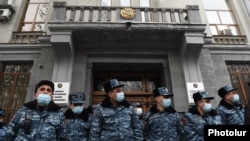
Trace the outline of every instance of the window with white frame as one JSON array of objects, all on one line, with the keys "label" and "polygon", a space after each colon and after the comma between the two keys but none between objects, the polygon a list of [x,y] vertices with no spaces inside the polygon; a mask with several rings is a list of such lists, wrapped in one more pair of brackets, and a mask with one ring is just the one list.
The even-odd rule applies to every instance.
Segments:
[{"label": "window with white frame", "polygon": [[19,30],[24,31],[43,31],[44,29],[45,21],[47,17],[49,8],[49,4],[50,0],[28,0],[27,2],[27,6],[26,10],[25,15],[21,23]]},{"label": "window with white frame", "polygon": [[227,0],[202,0],[206,15],[208,22],[213,36],[214,35],[240,35],[239,29],[234,17],[233,12],[230,5]]}]

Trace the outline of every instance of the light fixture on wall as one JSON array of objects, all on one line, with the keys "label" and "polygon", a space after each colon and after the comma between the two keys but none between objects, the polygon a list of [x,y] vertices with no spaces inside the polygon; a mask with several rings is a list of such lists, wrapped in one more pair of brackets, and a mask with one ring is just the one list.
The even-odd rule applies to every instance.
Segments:
[{"label": "light fixture on wall", "polygon": [[2,2],[0,2],[0,22],[5,22],[9,20],[11,15],[15,12],[12,6],[12,5],[14,2],[14,0],[2,0]]},{"label": "light fixture on wall", "polygon": [[127,31],[131,31],[131,27],[132,23],[131,22],[126,22],[127,30]]},{"label": "light fixture on wall", "polygon": [[40,69],[43,69],[44,67],[41,63],[39,66]]}]

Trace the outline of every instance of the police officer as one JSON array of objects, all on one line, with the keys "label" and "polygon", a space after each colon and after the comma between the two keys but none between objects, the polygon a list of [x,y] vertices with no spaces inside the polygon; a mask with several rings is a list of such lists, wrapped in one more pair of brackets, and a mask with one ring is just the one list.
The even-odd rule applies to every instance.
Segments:
[{"label": "police officer", "polygon": [[221,118],[212,107],[211,101],[209,101],[215,98],[213,97],[209,97],[207,92],[203,91],[199,91],[193,94],[193,98],[195,103],[195,105],[190,108],[189,109],[188,111],[184,113],[183,120],[184,137],[186,140],[197,141],[203,141],[204,139],[204,125],[221,125],[222,123]]},{"label": "police officer", "polygon": [[230,85],[225,85],[218,90],[218,95],[222,98],[219,104],[217,105],[216,110],[219,115],[221,115],[223,124],[227,124],[242,125],[244,124],[244,110],[239,102],[240,102],[240,98],[236,91],[237,89],[238,88],[234,88]]},{"label": "police officer", "polygon": [[71,93],[69,96],[69,106],[67,110],[65,112],[65,127],[63,135],[66,138],[71,141],[86,141],[88,140],[90,124],[91,120],[91,115],[90,117],[87,111],[84,107],[85,95],[84,93],[74,92],[76,93]]},{"label": "police officer", "polygon": [[121,88],[125,85],[120,84],[117,79],[112,79],[105,82],[103,86],[106,93],[106,97],[99,106],[97,106],[94,112],[93,118],[90,130],[90,140],[93,141],[141,141],[143,140],[143,136],[142,132],[141,123],[133,108],[125,99],[124,93]]},{"label": "police officer", "polygon": [[140,120],[142,120],[143,114],[143,109],[142,105],[138,102],[134,102],[131,104],[134,108],[135,113],[136,113]]},{"label": "police officer", "polygon": [[57,141],[59,138],[63,130],[64,120],[64,113],[62,109],[58,105],[53,102],[52,97],[54,90],[54,83],[48,80],[42,80],[35,85],[34,100],[26,103],[16,112],[9,124],[8,140],[17,141]]},{"label": "police officer", "polygon": [[168,141],[177,141],[181,140],[182,134],[182,126],[180,120],[179,113],[172,107],[171,106],[171,99],[169,98],[173,97],[173,94],[169,92],[167,88],[165,87],[160,87],[153,90],[154,97],[156,101],[156,105],[152,105],[152,106],[148,112],[144,115],[142,120],[144,125],[144,136],[147,141],[157,141],[161,140]]},{"label": "police officer", "polygon": [[4,112],[0,107],[0,141],[7,141],[6,138],[7,129],[7,125],[4,121]]}]

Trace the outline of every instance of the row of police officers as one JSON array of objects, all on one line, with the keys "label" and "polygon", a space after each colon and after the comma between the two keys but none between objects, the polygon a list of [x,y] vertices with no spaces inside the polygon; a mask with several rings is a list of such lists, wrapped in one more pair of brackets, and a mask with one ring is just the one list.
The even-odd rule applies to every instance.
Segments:
[{"label": "row of police officers", "polygon": [[244,125],[244,110],[239,103],[240,98],[236,91],[237,89],[229,85],[220,88],[218,91],[221,100],[216,109],[212,109],[211,101],[215,97],[209,97],[207,92],[203,91],[199,91],[193,95],[195,104],[180,118],[179,114],[171,105],[171,99],[174,95],[168,91],[167,87],[160,87],[153,90],[154,97],[156,102],[147,112],[139,117],[138,113],[130,103],[126,101],[124,93],[122,90],[123,85],[116,79],[111,79],[103,84],[106,96],[100,104],[94,105],[84,108],[85,97],[84,93],[71,93],[69,96],[69,108],[64,112],[59,106],[53,102],[52,97],[54,90],[54,83],[47,80],[43,80],[36,84],[34,94],[34,100],[26,103],[17,111],[8,125],[0,129],[0,141],[88,141],[150,141],[200,141],[204,140],[204,125]]}]

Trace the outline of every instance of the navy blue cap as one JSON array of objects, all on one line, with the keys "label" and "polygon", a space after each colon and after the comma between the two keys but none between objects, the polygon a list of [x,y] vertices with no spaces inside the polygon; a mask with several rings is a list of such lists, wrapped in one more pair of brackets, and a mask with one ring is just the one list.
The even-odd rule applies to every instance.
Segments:
[{"label": "navy blue cap", "polygon": [[141,107],[142,109],[142,105],[138,102],[133,102],[131,105],[134,107]]},{"label": "navy blue cap", "polygon": [[75,93],[71,93],[69,96],[69,99],[70,103],[84,103],[85,99],[85,94],[84,93],[76,92]]},{"label": "navy blue cap", "polygon": [[43,85],[47,85],[51,87],[53,93],[54,91],[54,83],[52,81],[46,80],[42,80],[36,84],[35,87],[34,93],[35,92],[36,93],[38,88]]},{"label": "navy blue cap", "polygon": [[107,93],[112,90],[116,88],[122,87],[125,85],[118,83],[120,82],[116,79],[112,79],[107,81],[103,84],[103,87],[106,93]]},{"label": "navy blue cap", "polygon": [[230,85],[226,85],[222,87],[218,90],[218,94],[221,98],[225,98],[223,97],[229,92],[237,90],[237,88],[234,88]]},{"label": "navy blue cap", "polygon": [[0,110],[0,116],[3,116],[4,118],[4,112],[1,108]]},{"label": "navy blue cap", "polygon": [[171,93],[169,93],[168,89],[165,87],[160,87],[153,90],[154,97],[161,96],[159,95],[166,96],[172,97],[174,95]]},{"label": "navy blue cap", "polygon": [[203,91],[199,91],[193,94],[193,98],[195,103],[200,100],[203,99],[207,99],[211,100],[215,98],[213,97],[209,97],[207,92]]}]

